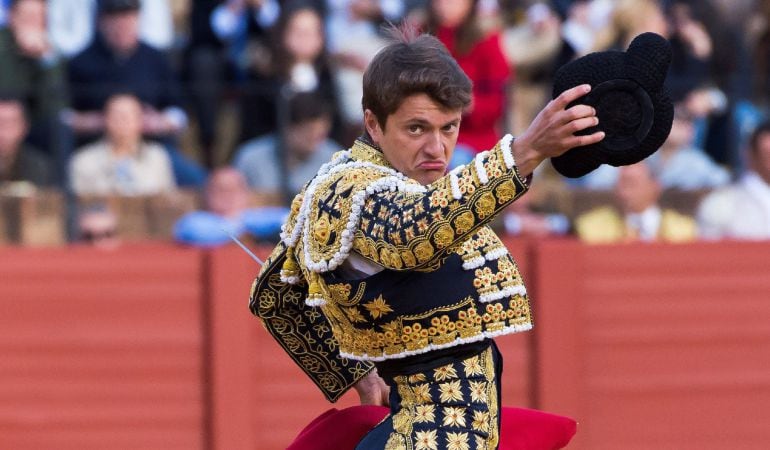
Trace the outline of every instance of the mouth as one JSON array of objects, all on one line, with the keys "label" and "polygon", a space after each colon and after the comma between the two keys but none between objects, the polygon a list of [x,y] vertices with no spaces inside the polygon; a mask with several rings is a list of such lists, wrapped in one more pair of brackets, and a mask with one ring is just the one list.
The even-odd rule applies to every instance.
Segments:
[{"label": "mouth", "polygon": [[421,170],[430,171],[445,171],[447,166],[445,162],[441,161],[426,161],[418,164],[417,168]]}]

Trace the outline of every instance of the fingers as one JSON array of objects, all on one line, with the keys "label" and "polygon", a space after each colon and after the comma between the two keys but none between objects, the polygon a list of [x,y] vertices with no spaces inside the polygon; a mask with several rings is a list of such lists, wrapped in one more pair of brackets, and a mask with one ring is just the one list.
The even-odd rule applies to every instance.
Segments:
[{"label": "fingers", "polygon": [[563,92],[557,97],[553,101],[555,107],[559,109],[565,109],[567,105],[590,92],[591,88],[590,84],[584,84],[574,87]]},{"label": "fingers", "polygon": [[561,113],[561,123],[567,123],[578,120],[584,118],[596,118],[596,112],[595,108],[587,105],[580,104],[572,107],[566,110]]},{"label": "fingers", "polygon": [[601,131],[589,135],[577,136],[573,136],[568,142],[567,148],[571,148],[589,145],[597,143],[601,141],[605,137],[605,133]]},{"label": "fingers", "polygon": [[588,128],[592,127],[597,126],[599,122],[597,116],[591,116],[578,119],[572,120],[568,123],[568,130],[570,134],[581,131]]}]

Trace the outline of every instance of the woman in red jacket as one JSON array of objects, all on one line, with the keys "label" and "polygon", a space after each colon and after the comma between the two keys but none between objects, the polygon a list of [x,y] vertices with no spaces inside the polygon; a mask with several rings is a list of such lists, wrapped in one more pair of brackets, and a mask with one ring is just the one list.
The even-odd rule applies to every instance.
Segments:
[{"label": "woman in red jacket", "polygon": [[457,143],[466,146],[475,152],[492,147],[504,133],[503,127],[504,109],[506,101],[506,85],[513,74],[501,50],[499,30],[495,29],[488,31],[483,30],[477,17],[477,8],[478,0],[431,0],[428,10],[428,28],[447,48],[473,83],[472,103],[463,116],[461,131]]}]

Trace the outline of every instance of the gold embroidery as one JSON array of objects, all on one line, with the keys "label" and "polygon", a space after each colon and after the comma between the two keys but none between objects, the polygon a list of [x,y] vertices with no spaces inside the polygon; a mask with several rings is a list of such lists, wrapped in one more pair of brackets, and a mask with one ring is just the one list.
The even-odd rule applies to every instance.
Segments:
[{"label": "gold embroidery", "polygon": [[363,305],[369,312],[372,317],[376,319],[390,312],[393,312],[392,308],[388,305],[381,295],[373,300]]},{"label": "gold embroidery", "polygon": [[506,182],[501,184],[496,188],[495,193],[497,196],[499,204],[506,203],[512,199],[515,195],[515,186],[511,182]]},{"label": "gold embroidery", "polygon": [[331,235],[331,224],[329,218],[327,214],[322,214],[320,218],[314,223],[313,228],[313,232],[315,240],[319,243],[325,245],[327,244]]},{"label": "gold embroidery", "polygon": [[420,242],[415,248],[414,252],[417,258],[421,262],[425,262],[429,260],[433,256],[434,252],[433,246],[427,241]]},{"label": "gold embroidery", "polygon": [[479,217],[483,219],[489,216],[494,212],[496,204],[496,200],[492,194],[488,192],[484,192],[477,200],[475,204],[475,210]]},{"label": "gold embroidery", "polygon": [[469,450],[469,438],[468,433],[464,432],[447,432],[447,450]]},{"label": "gold embroidery", "polygon": [[407,450],[404,437],[396,433],[391,433],[387,442],[384,450]]},{"label": "gold embroidery", "polygon": [[474,225],[475,219],[472,213],[468,211],[462,213],[455,219],[454,224],[458,234],[462,234],[470,230]]},{"label": "gold embroidery", "polygon": [[441,248],[446,247],[453,242],[455,236],[454,231],[449,224],[446,223],[439,226],[437,230],[434,234],[434,240],[436,247]]}]

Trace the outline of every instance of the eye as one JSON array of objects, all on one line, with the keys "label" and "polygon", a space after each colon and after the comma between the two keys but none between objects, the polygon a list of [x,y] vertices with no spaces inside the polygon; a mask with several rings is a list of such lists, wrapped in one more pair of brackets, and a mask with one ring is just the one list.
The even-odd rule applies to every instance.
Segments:
[{"label": "eye", "polygon": [[448,133],[452,133],[456,131],[458,127],[458,124],[456,123],[452,123],[445,125],[442,129],[443,131]]},{"label": "eye", "polygon": [[413,125],[409,125],[408,130],[410,134],[419,134],[423,132],[423,126],[418,124],[411,124]]}]

